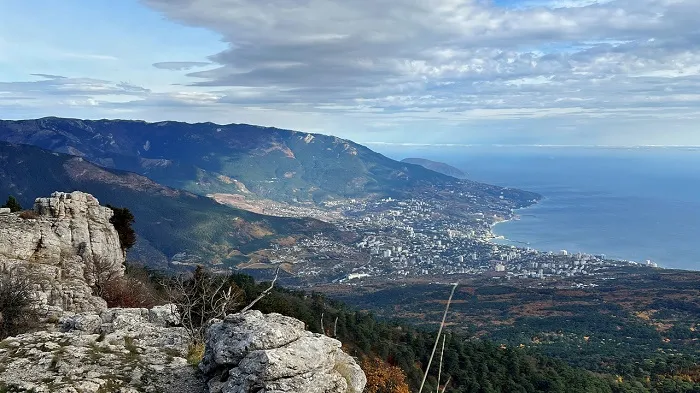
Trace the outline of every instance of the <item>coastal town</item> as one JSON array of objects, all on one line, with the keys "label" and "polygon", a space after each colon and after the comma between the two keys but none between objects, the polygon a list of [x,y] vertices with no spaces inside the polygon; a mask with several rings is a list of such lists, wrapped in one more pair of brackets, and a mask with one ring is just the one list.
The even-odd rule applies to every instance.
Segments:
[{"label": "coastal town", "polygon": [[[526,279],[546,280],[553,278],[580,277],[593,278],[604,275],[608,269],[638,265],[634,262],[609,259],[604,255],[573,253],[563,250],[543,252],[526,247],[498,244],[492,230],[497,223],[517,218],[511,209],[504,209],[500,201],[489,204],[471,204],[472,210],[456,212],[450,203],[442,203],[436,198],[424,197],[410,199],[386,198],[370,201],[351,200],[333,207],[342,208],[342,218],[335,221],[336,225],[354,241],[339,241],[321,233],[303,240],[290,247],[274,247],[269,256],[269,262],[274,265],[283,264],[300,280],[308,282],[327,282],[357,285],[368,279],[398,280],[429,276],[460,275],[486,275],[495,279],[511,280]],[[642,265],[656,266],[648,261]]]}]

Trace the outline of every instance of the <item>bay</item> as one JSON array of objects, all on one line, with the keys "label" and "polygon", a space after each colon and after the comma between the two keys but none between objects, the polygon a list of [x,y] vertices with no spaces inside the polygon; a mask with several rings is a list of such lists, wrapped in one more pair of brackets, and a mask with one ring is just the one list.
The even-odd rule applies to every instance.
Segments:
[{"label": "bay", "polygon": [[602,254],[613,258],[639,261],[651,260],[663,267],[700,271],[700,150],[692,148],[667,148],[655,147],[633,148],[482,146],[427,147],[380,146],[377,150],[393,158],[420,157],[447,163],[465,171],[470,179],[498,185],[520,188],[540,193],[545,197],[540,203],[517,212],[521,219],[496,225],[494,232],[505,237],[504,243],[520,246],[527,246],[544,251],[566,251]]}]

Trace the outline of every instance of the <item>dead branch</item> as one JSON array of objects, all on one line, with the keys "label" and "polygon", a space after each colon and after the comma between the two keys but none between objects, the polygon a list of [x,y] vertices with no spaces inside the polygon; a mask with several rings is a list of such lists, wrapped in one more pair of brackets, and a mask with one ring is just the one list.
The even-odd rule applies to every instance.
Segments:
[{"label": "dead branch", "polygon": [[240,313],[243,313],[249,310],[260,300],[269,294],[272,290],[277,279],[278,279],[279,271],[279,266],[276,270],[274,278],[271,283],[269,288],[265,290],[254,300],[240,311]]}]

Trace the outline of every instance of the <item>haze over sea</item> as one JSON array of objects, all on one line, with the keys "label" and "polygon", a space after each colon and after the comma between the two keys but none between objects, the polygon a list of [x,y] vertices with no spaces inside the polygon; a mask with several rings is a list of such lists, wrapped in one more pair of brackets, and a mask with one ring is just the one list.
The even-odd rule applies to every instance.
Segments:
[{"label": "haze over sea", "polygon": [[585,252],[605,255],[609,257],[643,262],[649,259],[663,267],[696,270],[700,269],[700,148],[652,147],[637,148],[527,147],[414,147],[379,145],[370,146],[393,158],[419,157],[447,163],[465,171],[470,179],[503,186],[514,187],[538,192],[545,197],[540,203],[517,212],[521,220],[503,223],[495,226],[495,233],[507,239],[499,242],[547,251]]}]

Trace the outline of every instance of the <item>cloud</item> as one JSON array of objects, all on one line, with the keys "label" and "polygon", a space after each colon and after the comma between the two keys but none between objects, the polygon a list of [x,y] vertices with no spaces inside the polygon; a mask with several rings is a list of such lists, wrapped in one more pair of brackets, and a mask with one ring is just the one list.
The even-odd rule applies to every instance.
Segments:
[{"label": "cloud", "polygon": [[58,54],[62,57],[69,58],[73,58],[85,60],[111,61],[120,60],[116,57],[111,55],[96,54],[84,53],[79,53],[66,52]]},{"label": "cloud", "polygon": [[[185,120],[232,122],[248,118],[279,127],[321,130],[363,140],[405,140],[471,143],[473,139],[515,140],[535,144],[552,139],[568,143],[618,143],[626,138],[651,144],[665,141],[700,140],[695,125],[700,118],[700,28],[696,20],[700,10],[698,0],[165,0],[141,0],[142,4],[158,12],[180,29],[198,28],[214,32],[226,47],[211,50],[206,62],[175,61],[157,62],[146,70],[124,70],[140,76],[138,86],[105,80],[134,80],[100,74],[103,78],[65,78],[36,74],[46,80],[0,83],[0,102],[8,102],[10,96],[40,100],[63,99],[120,112]],[[195,55],[177,52],[178,41],[192,45],[183,35],[173,35],[173,45],[162,49],[175,60]],[[669,128],[674,130],[657,134],[655,127]],[[69,74],[63,70],[45,69],[60,74]],[[264,114],[258,117],[246,117],[252,113]]]},{"label": "cloud", "polygon": [[113,82],[91,78],[76,78],[47,74],[31,74],[42,79],[36,81],[0,82],[0,109],[15,110],[19,107],[32,108],[59,108],[63,106],[74,107],[93,107],[111,102],[129,100],[136,98],[145,98],[151,94],[151,90],[125,82]]},{"label": "cloud", "polygon": [[30,75],[35,76],[47,79],[66,79],[66,77],[57,75],[47,74],[36,73]]},{"label": "cloud", "polygon": [[591,0],[523,1],[506,8],[487,1],[455,0],[356,0],[261,1],[250,0],[142,0],[146,4],[178,22],[214,30],[230,45],[228,49],[209,57],[219,67],[191,73],[192,86],[230,90],[220,102],[231,104],[255,103],[272,107],[305,106],[321,111],[381,113],[385,116],[425,116],[436,119],[570,117],[643,117],[638,111],[654,107],[670,107],[695,118],[700,110],[700,97],[688,92],[698,87],[700,70],[700,29],[693,16],[700,12],[700,5],[694,0]]},{"label": "cloud", "polygon": [[169,70],[179,71],[186,70],[190,70],[194,68],[206,66],[212,64],[208,62],[193,62],[181,61],[179,62],[162,62],[154,63],[153,65],[155,68]]}]

